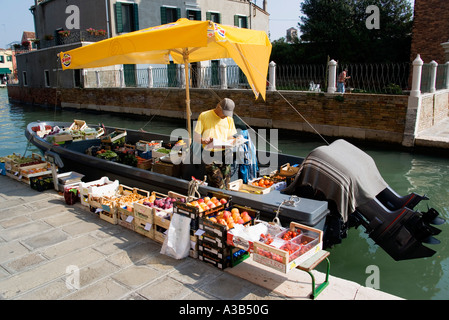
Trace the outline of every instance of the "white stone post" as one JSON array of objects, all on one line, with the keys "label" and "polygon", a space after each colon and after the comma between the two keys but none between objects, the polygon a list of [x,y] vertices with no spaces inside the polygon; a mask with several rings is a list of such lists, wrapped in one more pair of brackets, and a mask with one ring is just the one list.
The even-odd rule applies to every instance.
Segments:
[{"label": "white stone post", "polygon": [[433,93],[436,91],[436,82],[437,70],[438,64],[436,61],[432,60],[430,63],[431,69],[431,85],[430,92]]},{"label": "white stone post", "polygon": [[421,89],[420,91],[421,83],[422,69],[423,63],[422,58],[421,60],[419,53],[416,58],[413,62],[413,72],[412,85],[412,89],[410,93],[410,96],[415,97],[419,97],[421,94]]},{"label": "white stone post", "polygon": [[445,63],[445,65],[446,79],[445,84],[445,89],[449,89],[449,61]]},{"label": "white stone post", "polygon": [[268,90],[271,91],[276,91],[276,63],[273,61],[272,60],[269,64],[269,85]]},{"label": "white stone post", "polygon": [[96,80],[96,84],[97,88],[100,88],[101,82],[100,84],[100,79],[99,72],[97,69],[95,72]]},{"label": "white stone post", "polygon": [[153,88],[154,85],[152,69],[153,69],[150,65],[147,70],[148,74],[148,88]]},{"label": "white stone post", "polygon": [[227,84],[227,65],[223,62],[219,65],[220,69],[220,89],[227,89],[228,85]]},{"label": "white stone post", "polygon": [[336,91],[336,85],[337,67],[337,63],[334,59],[330,60],[328,64],[329,70],[328,87],[327,92],[330,93],[335,93]]},{"label": "white stone post", "polygon": [[120,68],[119,72],[120,84],[119,84],[121,88],[125,87],[125,83],[124,68],[122,68],[124,67]]}]

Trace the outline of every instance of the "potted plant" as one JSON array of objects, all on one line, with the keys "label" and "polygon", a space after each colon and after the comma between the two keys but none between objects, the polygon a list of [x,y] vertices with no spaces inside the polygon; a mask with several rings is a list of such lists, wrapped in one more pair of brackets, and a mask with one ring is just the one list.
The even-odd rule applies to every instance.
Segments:
[{"label": "potted plant", "polygon": [[62,37],[68,37],[70,34],[70,30],[60,30],[62,31],[58,31],[58,34]]}]

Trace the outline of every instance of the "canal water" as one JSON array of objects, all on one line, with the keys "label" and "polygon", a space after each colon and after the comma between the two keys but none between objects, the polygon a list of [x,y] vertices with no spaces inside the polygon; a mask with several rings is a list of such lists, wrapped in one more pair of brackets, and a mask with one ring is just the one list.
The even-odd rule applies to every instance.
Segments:
[{"label": "canal water", "polygon": [[[442,242],[437,245],[428,245],[438,252],[432,257],[428,258],[396,262],[370,239],[366,235],[362,227],[350,230],[347,239],[330,249],[331,275],[356,282],[362,285],[373,287],[406,299],[443,300],[449,299],[449,223],[437,227],[443,230],[437,238]],[[75,119],[80,119],[90,123],[102,123],[106,125],[134,129],[143,128],[148,131],[170,134],[173,129],[185,127],[185,121],[143,116],[129,116],[72,110],[63,110],[51,107],[40,107],[8,102],[7,89],[0,89],[0,157],[13,153],[28,154],[38,151],[33,145],[28,146],[24,133],[27,123],[37,120],[48,121],[64,121],[71,122]],[[413,192],[427,195],[431,201],[424,201],[416,208],[422,211],[427,211],[427,205],[438,210],[441,216],[449,220],[449,159],[435,154],[420,154],[369,146],[358,146],[374,158],[382,177],[400,196]],[[285,153],[301,156],[305,156],[317,146],[324,145],[321,139],[304,138],[301,133],[283,133],[279,138],[278,148]],[[319,266],[318,270],[324,271],[323,266]]]}]

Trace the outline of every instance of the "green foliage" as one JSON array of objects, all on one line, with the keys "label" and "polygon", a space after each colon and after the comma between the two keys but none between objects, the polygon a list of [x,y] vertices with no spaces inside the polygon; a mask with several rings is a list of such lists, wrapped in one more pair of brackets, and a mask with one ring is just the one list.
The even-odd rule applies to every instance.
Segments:
[{"label": "green foliage", "polygon": [[[375,62],[399,62],[410,61],[410,51],[413,10],[408,0],[305,0],[301,5],[302,16],[298,25],[301,33],[300,41],[292,44],[286,42],[284,38],[274,41],[271,60],[279,64],[293,64],[326,63],[328,55],[340,63]],[[380,11],[380,29],[368,29],[365,22],[372,13],[366,13],[366,9],[370,4],[378,7]]]}]

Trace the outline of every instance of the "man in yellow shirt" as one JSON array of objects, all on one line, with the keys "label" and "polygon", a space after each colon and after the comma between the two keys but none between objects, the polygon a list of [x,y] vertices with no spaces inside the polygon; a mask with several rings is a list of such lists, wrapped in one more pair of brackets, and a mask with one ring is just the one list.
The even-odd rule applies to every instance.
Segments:
[{"label": "man in yellow shirt", "polygon": [[225,142],[233,138],[237,131],[232,117],[235,104],[233,100],[226,98],[218,103],[215,108],[201,113],[197,121],[194,132],[194,141],[203,145],[202,158],[207,176],[208,185],[214,187],[225,189],[230,181],[231,173],[231,165],[233,160],[232,149],[224,147],[219,142]]}]

